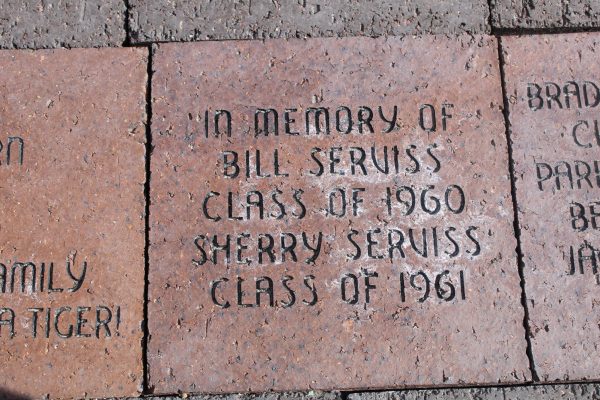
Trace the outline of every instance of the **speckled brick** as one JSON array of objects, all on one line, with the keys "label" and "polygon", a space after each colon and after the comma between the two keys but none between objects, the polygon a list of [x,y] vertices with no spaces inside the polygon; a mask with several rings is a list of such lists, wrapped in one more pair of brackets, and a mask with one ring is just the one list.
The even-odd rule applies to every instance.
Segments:
[{"label": "speckled brick", "polygon": [[588,384],[548,385],[478,388],[464,389],[460,388],[448,389],[438,389],[382,392],[360,393],[349,394],[349,400],[596,400],[600,399],[600,385],[591,383]]},{"label": "speckled brick", "polygon": [[600,3],[596,0],[570,0],[566,1],[550,0],[491,0],[492,10],[492,22],[494,27],[507,28],[551,28],[574,27],[596,27],[600,26]]},{"label": "speckled brick", "polygon": [[394,391],[372,392],[352,393],[348,395],[348,400],[426,400],[425,395],[426,391],[414,390],[403,390],[399,391]]},{"label": "speckled brick", "polygon": [[363,393],[351,394],[348,400],[504,400],[502,388],[483,388],[465,389],[458,388],[454,389],[441,389],[419,390],[393,391],[383,392]]},{"label": "speckled brick", "polygon": [[69,47],[90,47],[121,46],[125,39],[125,19],[126,9],[124,0],[46,0],[42,1],[26,0],[1,0],[0,5],[0,48],[24,48],[31,49]]},{"label": "speckled brick", "polygon": [[595,68],[600,42],[600,34],[566,34],[546,36],[510,37],[502,39],[504,55],[517,197],[531,340],[534,363],[540,379],[546,381],[596,379],[600,378],[596,360],[600,357],[599,273],[600,259],[600,141],[597,116],[600,99],[600,72]]},{"label": "speckled brick", "polygon": [[142,354],[144,286],[144,258],[145,108],[147,49],[79,49],[75,50],[6,50],[0,52],[0,238],[0,398],[73,398],[136,395],[140,393],[143,377]]},{"label": "speckled brick", "polygon": [[139,0],[130,0],[130,23],[133,42],[174,41],[264,38],[343,36],[367,36],[471,32],[480,33],[489,31],[488,21],[489,9],[486,0],[470,0],[466,1],[450,0],[445,1],[429,0],[393,0],[343,1],[298,0],[277,2],[269,0],[215,1],[206,0],[196,1],[187,0],[175,2],[150,2]]},{"label": "speckled brick", "polygon": [[[496,41],[493,37],[465,36],[453,39],[442,36],[415,38],[367,38],[214,42],[159,45],[153,60],[153,146],[151,184],[149,306],[149,381],[156,393],[208,393],[280,390],[331,390],[467,383],[521,382],[529,379],[512,218],[512,207]],[[273,113],[267,130],[263,119],[268,108],[279,112],[276,136]],[[225,243],[230,234],[230,258],[213,243]],[[257,251],[268,243],[273,238],[273,254]],[[238,170],[229,166],[234,152],[238,153]],[[315,123],[315,107],[329,109],[321,112],[320,123]],[[343,189],[349,202],[344,215],[341,203]],[[273,295],[257,289],[269,287],[272,279]],[[293,243],[295,254],[282,251]],[[263,207],[249,205],[258,201],[261,193]],[[357,165],[362,150],[365,166]]]},{"label": "speckled brick", "polygon": [[250,394],[213,395],[200,395],[196,396],[190,395],[183,395],[171,397],[149,397],[148,400],[175,400],[182,399],[182,396],[189,400],[342,400],[340,393],[334,392],[306,392],[304,393],[272,393]]},{"label": "speckled brick", "polygon": [[524,387],[507,387],[503,389],[505,395],[504,400],[600,400],[600,386],[596,383],[590,383],[588,384],[576,384],[554,385],[544,385]]}]

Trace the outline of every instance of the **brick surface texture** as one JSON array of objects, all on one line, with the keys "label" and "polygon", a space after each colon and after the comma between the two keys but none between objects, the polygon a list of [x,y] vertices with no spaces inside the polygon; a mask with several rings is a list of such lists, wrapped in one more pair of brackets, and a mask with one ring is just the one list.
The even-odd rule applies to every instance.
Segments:
[{"label": "brick surface texture", "polygon": [[[600,385],[593,383],[585,384],[557,384],[549,385],[477,388],[458,388],[438,389],[410,390],[349,393],[346,398],[350,400],[600,400]],[[308,392],[310,393],[270,393],[254,395],[249,394],[221,395],[186,395],[188,400],[313,400],[317,399],[330,400],[338,400],[342,398],[339,393]],[[175,397],[150,397],[149,400],[158,400],[163,399],[170,400],[181,399],[182,395]]]},{"label": "brick surface texture", "polygon": [[548,0],[491,0],[492,12],[492,23],[494,27],[507,28],[553,28],[576,27],[600,27],[600,3],[596,0],[570,0],[566,1]]},{"label": "brick surface texture", "polygon": [[[160,45],[154,57],[153,94],[153,123],[149,311],[150,334],[149,349],[150,382],[158,394],[179,389],[190,392],[210,392],[363,388],[469,382],[517,382],[529,379],[514,239],[496,41],[489,37],[464,37],[457,39],[432,36],[424,38],[286,40]],[[272,113],[268,131],[258,110],[271,108],[279,113],[277,136]],[[328,107],[329,119],[322,114],[315,123],[314,107]],[[238,171],[226,165],[233,153],[238,153]],[[341,187],[347,192],[347,213],[342,216]],[[230,234],[230,257],[216,248],[226,242]],[[273,280],[273,297],[259,290],[270,286],[267,277]],[[272,240],[273,254],[259,252]],[[295,242],[295,256],[282,250]],[[262,193],[263,212],[256,205],[258,192]],[[367,287],[377,285],[367,301]],[[227,132],[228,114],[231,118],[231,136]],[[371,126],[359,121],[372,116]],[[389,163],[385,174],[384,161],[386,150]]]},{"label": "brick surface texture", "polygon": [[[600,72],[588,66],[596,60],[600,34],[571,34],[565,35],[506,38],[502,41],[505,54],[506,86],[508,96],[520,225],[527,299],[529,307],[532,345],[536,369],[542,380],[599,379],[596,360],[600,353],[600,317],[596,311],[598,306],[598,266],[600,262],[599,230],[600,226],[600,137],[597,127],[597,107],[600,102]],[[541,62],[548,54],[561,59],[560,63]]]},{"label": "brick surface texture", "polygon": [[126,3],[121,0],[46,0],[42,1],[24,0],[1,0],[0,5],[0,48],[28,48],[32,49],[66,47],[88,47],[121,46],[126,38],[125,25]]},{"label": "brick surface texture", "polygon": [[600,68],[600,0],[0,0],[0,400],[103,398],[109,400],[344,400],[600,400],[600,291]]},{"label": "brick surface texture", "polygon": [[481,33],[489,31],[488,21],[489,11],[487,2],[483,0],[460,1],[456,0],[439,1],[435,0],[384,0],[350,1],[338,0],[326,1],[312,0],[284,1],[278,2],[267,0],[217,1],[203,0],[199,1],[151,2],[140,0],[129,0],[132,42],[171,41],[297,37],[346,36],[370,36],[433,33],[457,33],[468,32]]},{"label": "brick surface texture", "polygon": [[408,391],[396,391],[372,393],[361,393],[351,394],[348,396],[349,400],[466,400],[596,400],[600,399],[600,386],[597,384],[572,384],[568,385],[557,385],[529,386],[497,388],[453,389],[412,390]]},{"label": "brick surface texture", "polygon": [[[135,395],[142,389],[142,315],[144,284],[144,211],[145,95],[147,51],[143,49],[79,49],[50,51],[0,51],[0,199],[0,349],[0,397],[15,398],[20,394],[29,398],[72,398]],[[4,395],[4,389],[14,394]]]},{"label": "brick surface texture", "polygon": [[[336,392],[320,392],[310,391],[312,392],[283,393],[244,394],[218,395],[201,395],[195,396],[185,395],[187,399],[192,400],[341,400],[342,398],[340,393]],[[171,397],[149,397],[148,400],[172,400],[181,399],[183,396]]]},{"label": "brick surface texture", "polygon": [[393,391],[385,392],[364,393],[350,394],[348,400],[446,400],[450,399],[455,400],[505,400],[504,397],[503,389],[499,388],[481,388],[479,389],[444,389],[422,390]]}]

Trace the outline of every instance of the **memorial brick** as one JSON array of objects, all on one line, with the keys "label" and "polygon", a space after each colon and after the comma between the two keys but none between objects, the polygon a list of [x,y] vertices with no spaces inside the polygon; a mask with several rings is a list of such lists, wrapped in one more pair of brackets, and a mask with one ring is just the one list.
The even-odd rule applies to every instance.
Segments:
[{"label": "memorial brick", "polygon": [[154,56],[151,179],[148,372],[154,393],[239,392],[247,391],[370,388],[469,383],[518,382],[529,379],[516,251],[496,39],[482,36],[453,38],[432,36],[421,38],[369,38],[216,42],[159,45]]},{"label": "memorial brick", "polygon": [[215,2],[210,0],[167,2],[151,2],[140,0],[130,0],[129,24],[132,42],[180,41],[203,40],[346,36],[368,36],[470,32],[475,33],[489,32],[489,8],[486,0],[419,0],[415,1],[401,0],[350,1],[340,0],[304,0],[279,2],[268,0],[228,0]]},{"label": "memorial brick", "polygon": [[[600,301],[598,268],[600,263],[600,140],[596,108],[600,103],[600,71],[596,68],[599,34],[567,34],[546,36],[512,37],[502,39],[506,76],[506,86],[509,108],[520,231],[531,340],[535,368],[543,381],[593,379],[600,378],[596,361],[600,354],[600,316],[596,311]],[[548,62],[550,56],[556,61]]]},{"label": "memorial brick", "polygon": [[0,51],[0,220],[0,384],[0,388],[23,398],[74,398],[134,395],[140,393],[143,376],[142,358],[144,271],[145,96],[147,51],[142,49],[80,49],[76,50]]}]

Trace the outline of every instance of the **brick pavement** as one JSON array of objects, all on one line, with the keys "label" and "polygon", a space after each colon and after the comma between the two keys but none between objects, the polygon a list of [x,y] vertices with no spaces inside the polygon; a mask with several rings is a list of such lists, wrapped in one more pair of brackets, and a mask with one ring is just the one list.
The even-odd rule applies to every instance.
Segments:
[{"label": "brick pavement", "polygon": [[[600,102],[596,51],[600,38],[600,7],[596,1],[495,0],[485,1],[210,1],[188,2],[5,0],[0,5],[0,90],[0,314],[0,399],[75,398],[251,392],[298,389],[296,393],[210,396],[201,399],[349,398],[354,399],[600,399],[597,384],[571,382],[600,380],[596,359],[600,339],[597,307],[600,213],[599,130],[594,111]],[[479,389],[459,387],[500,384],[520,384]]]}]

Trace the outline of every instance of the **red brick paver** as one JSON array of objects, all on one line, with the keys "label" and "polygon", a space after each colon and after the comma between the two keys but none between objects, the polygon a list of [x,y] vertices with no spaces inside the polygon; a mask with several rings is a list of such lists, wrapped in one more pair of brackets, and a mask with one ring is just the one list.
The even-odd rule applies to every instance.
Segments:
[{"label": "red brick paver", "polygon": [[529,378],[515,249],[496,40],[489,37],[428,37],[419,39],[345,39],[160,45],[154,58],[153,97],[153,141],[151,207],[149,346],[150,385],[160,394],[181,390],[192,392],[222,392],[303,389],[335,389],[470,383],[519,382]]},{"label": "red brick paver", "polygon": [[133,395],[140,391],[142,383],[142,335],[144,276],[144,212],[145,96],[147,51],[143,49],[89,49],[46,51],[0,51],[0,270],[0,388],[31,397],[71,398]]},{"label": "red brick paver", "polygon": [[600,137],[598,133],[597,107],[600,102],[600,70],[596,67],[597,49],[600,38],[599,34],[568,34],[547,36],[511,37],[502,39],[505,54],[506,84],[509,106],[522,247],[524,258],[524,272],[530,317],[531,339],[536,368],[542,380],[574,380],[600,378],[596,361],[600,353],[600,318],[597,312],[598,294],[598,269],[600,262]]}]

